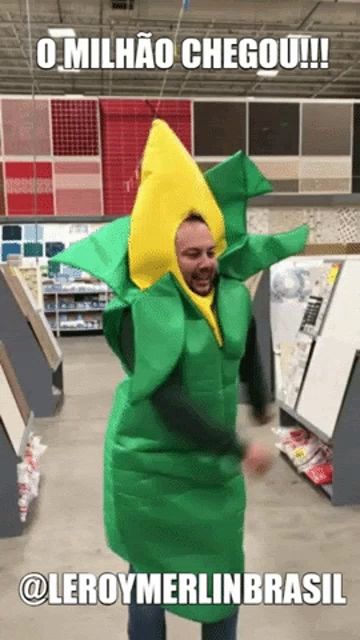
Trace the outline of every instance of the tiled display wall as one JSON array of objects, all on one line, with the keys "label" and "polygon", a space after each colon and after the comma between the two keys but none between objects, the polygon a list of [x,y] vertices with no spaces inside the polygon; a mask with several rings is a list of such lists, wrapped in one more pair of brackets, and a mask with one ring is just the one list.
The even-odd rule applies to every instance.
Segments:
[{"label": "tiled display wall", "polygon": [[133,205],[138,185],[140,161],[155,109],[158,117],[168,121],[191,154],[192,143],[191,104],[189,100],[164,100],[160,101],[99,99],[22,99],[4,97],[0,102],[3,145],[1,150],[0,183],[0,215],[17,216],[118,216],[130,213]]},{"label": "tiled display wall", "polygon": [[2,98],[1,105],[2,139],[2,174],[4,182],[3,192],[4,196],[3,208],[8,216],[62,216],[103,215],[98,100],[66,99],[42,99],[38,100],[10,98]]},{"label": "tiled display wall", "polygon": [[347,194],[360,191],[360,153],[359,148],[360,126],[360,105],[351,103],[317,102],[254,102],[244,103],[232,102],[194,101],[195,140],[195,157],[204,169],[214,165],[222,158],[240,148],[245,150],[272,183],[275,193],[326,194]]},{"label": "tiled display wall", "polygon": [[[35,259],[40,266],[46,267],[49,259],[72,244],[86,237],[100,228],[102,224],[56,223],[31,224],[33,223],[15,224],[8,222],[0,227],[0,262],[6,262],[9,255],[20,255],[24,265],[33,263]],[[54,275],[60,272],[64,276],[71,278],[81,276],[81,272],[65,265],[51,265],[49,275]]]},{"label": "tiled display wall", "polygon": [[314,208],[295,208],[285,207],[280,209],[266,208],[248,208],[248,229],[250,233],[270,234],[283,232],[305,223],[309,225],[310,232],[309,239],[309,244],[343,244],[360,242],[360,208],[350,207],[334,207],[330,209],[320,207]]},{"label": "tiled display wall", "polygon": [[353,101],[290,101],[178,100],[104,99],[40,98],[36,100],[4,96],[0,101],[0,216],[41,216],[78,217],[119,216],[131,213],[138,185],[141,156],[155,111],[172,127],[204,171],[240,149],[244,150],[256,163],[273,185],[275,194],[341,194],[360,193],[360,102]]},{"label": "tiled display wall", "polygon": [[[329,210],[325,208],[284,208],[280,209],[266,208],[253,208],[249,207],[247,216],[248,220],[248,229],[250,233],[266,234],[281,233],[304,223],[308,224],[310,228],[309,244],[337,244],[360,243],[360,208],[348,207],[340,207]],[[101,227],[103,223],[46,223],[45,218],[43,224],[26,223],[22,224],[12,224],[10,220],[0,227],[0,261],[6,262],[8,256],[16,254],[21,256],[25,265],[35,260],[41,265],[45,267],[49,259],[72,244],[94,232]],[[64,265],[54,265],[50,268],[68,277],[79,275],[72,269]]]}]

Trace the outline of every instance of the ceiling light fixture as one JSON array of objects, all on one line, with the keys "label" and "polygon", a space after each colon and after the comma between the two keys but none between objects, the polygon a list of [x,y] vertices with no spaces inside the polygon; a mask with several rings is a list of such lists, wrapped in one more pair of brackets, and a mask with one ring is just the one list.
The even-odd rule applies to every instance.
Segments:
[{"label": "ceiling light fixture", "polygon": [[258,76],[263,77],[267,77],[271,78],[276,76],[279,74],[279,70],[258,70],[257,73]]},{"label": "ceiling light fixture", "polygon": [[66,69],[62,66],[64,65],[58,65],[57,70],[58,68],[58,72],[63,73],[80,73],[80,69],[76,69],[72,68],[70,69]]},{"label": "ceiling light fixture", "polygon": [[311,38],[311,34],[289,34],[285,37],[290,38],[298,38],[296,39],[305,38]]},{"label": "ceiling light fixture", "polygon": [[74,29],[72,28],[48,28],[48,34],[53,38],[61,38],[72,37],[76,37],[76,33]]}]

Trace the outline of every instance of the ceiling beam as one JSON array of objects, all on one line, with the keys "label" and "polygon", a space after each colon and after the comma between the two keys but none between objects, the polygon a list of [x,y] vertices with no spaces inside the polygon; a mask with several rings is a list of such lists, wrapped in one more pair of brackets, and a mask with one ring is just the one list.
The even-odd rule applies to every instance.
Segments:
[{"label": "ceiling beam", "polygon": [[307,26],[310,20],[314,15],[322,3],[321,1],[317,1],[314,6],[308,13],[304,18],[297,28],[300,32],[305,26]]},{"label": "ceiling beam", "polygon": [[[31,63],[25,50],[23,46],[20,38],[17,31],[15,24],[13,24],[12,27],[13,33],[16,40],[18,44],[18,47],[28,68],[29,74],[32,83],[33,80],[32,75]],[[35,86],[37,91],[39,91],[39,84],[38,86],[36,79],[35,82]]]},{"label": "ceiling beam", "polygon": [[56,0],[57,2],[57,6],[59,21],[60,24],[63,25],[63,16],[61,4],[61,0]]}]

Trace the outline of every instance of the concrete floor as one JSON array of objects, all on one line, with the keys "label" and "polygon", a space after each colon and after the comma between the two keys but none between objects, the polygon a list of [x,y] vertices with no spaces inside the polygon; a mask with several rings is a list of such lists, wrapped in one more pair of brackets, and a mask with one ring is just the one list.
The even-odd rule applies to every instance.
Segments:
[{"label": "concrete floor", "polygon": [[[126,571],[127,566],[106,548],[103,535],[102,514],[102,443],[113,391],[123,373],[101,337],[68,337],[61,340],[64,355],[66,401],[61,413],[55,418],[36,420],[36,430],[48,448],[41,461],[42,476],[41,493],[22,537],[0,540],[0,638],[4,640],[64,640],[97,640],[101,639],[126,640],[127,609],[123,606],[53,606],[29,607],[20,602],[17,591],[21,577],[30,572],[89,572],[94,573]],[[239,636],[242,640],[262,640],[271,636],[279,640],[358,640],[360,636],[358,603],[360,594],[360,508],[333,508],[326,496],[318,492],[295,473],[281,458],[277,457],[274,466],[265,479],[248,482],[248,504],[246,534],[247,571],[262,573],[266,571],[279,573],[292,572],[342,572],[344,576],[344,592],[348,599],[347,606],[243,606],[240,613]],[[200,639],[199,625],[168,615],[168,640]],[[269,427],[249,427],[246,434],[272,445],[274,437]]]}]

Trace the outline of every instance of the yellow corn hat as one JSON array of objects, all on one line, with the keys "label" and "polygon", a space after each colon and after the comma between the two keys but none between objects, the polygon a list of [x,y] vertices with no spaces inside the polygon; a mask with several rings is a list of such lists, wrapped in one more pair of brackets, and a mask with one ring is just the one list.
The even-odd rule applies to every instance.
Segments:
[{"label": "yellow corn hat", "polygon": [[202,297],[191,291],[185,282],[178,265],[175,247],[175,238],[178,227],[192,211],[199,213],[208,225],[215,242],[217,257],[226,250],[225,229],[223,215],[199,167],[174,133],[164,121],[158,119],[153,122],[144,153],[141,174],[141,180],[131,217],[129,244],[129,268],[131,280],[141,289],[145,290],[167,273],[172,273],[186,294],[206,319],[214,332],[218,342],[222,344],[221,334],[214,314],[211,307],[213,296]]}]

